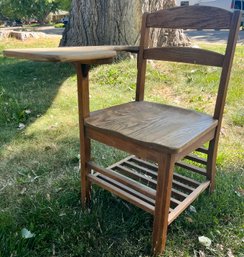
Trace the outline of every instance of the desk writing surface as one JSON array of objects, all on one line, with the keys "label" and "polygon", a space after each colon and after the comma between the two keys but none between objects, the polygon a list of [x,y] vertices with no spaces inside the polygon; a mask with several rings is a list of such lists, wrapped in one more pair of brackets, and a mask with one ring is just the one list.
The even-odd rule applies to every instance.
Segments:
[{"label": "desk writing surface", "polygon": [[108,63],[112,61],[112,58],[116,56],[116,51],[125,51],[136,52],[138,47],[122,46],[84,46],[82,47],[68,47],[46,48],[37,48],[15,49],[8,49],[4,50],[4,56],[8,57],[12,57],[31,60],[35,61],[56,62],[79,62],[87,64]]}]

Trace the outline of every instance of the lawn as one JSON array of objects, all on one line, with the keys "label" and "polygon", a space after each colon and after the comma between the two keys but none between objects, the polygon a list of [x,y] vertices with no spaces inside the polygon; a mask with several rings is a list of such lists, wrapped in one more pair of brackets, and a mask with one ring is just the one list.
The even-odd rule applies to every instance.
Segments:
[{"label": "lawn", "polygon": [[[92,208],[83,212],[80,202],[79,149],[77,106],[76,77],[74,69],[71,65],[64,64],[36,63],[28,61],[5,58],[1,55],[4,48],[49,47],[58,45],[58,39],[29,40],[22,42],[12,39],[0,40],[0,257],[68,257],[89,256],[120,257],[150,256],[152,225],[152,216],[139,209],[96,187],[93,188]],[[185,256],[213,256],[243,257],[244,221],[244,146],[243,142],[244,134],[244,45],[237,48],[226,106],[217,162],[216,190],[213,194],[203,193],[194,204],[193,211],[187,210],[175,221],[169,227],[167,246],[164,256],[172,257]],[[188,107],[209,112],[213,111],[213,102],[217,89],[217,76],[220,72],[216,68],[153,62],[148,66],[147,79],[146,99]],[[91,87],[90,97],[92,110],[132,100],[134,96],[136,69],[135,59],[92,68],[90,75]],[[93,156],[100,163],[105,166],[119,159],[123,153],[94,142]],[[212,246],[207,248],[198,243],[198,236],[206,236],[212,240]],[[204,45],[200,47],[209,47],[214,50],[223,51],[223,45]]]}]

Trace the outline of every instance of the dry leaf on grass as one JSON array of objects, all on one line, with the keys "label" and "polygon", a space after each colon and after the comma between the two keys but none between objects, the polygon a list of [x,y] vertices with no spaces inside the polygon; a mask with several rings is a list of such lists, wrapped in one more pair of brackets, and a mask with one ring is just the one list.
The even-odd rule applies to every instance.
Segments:
[{"label": "dry leaf on grass", "polygon": [[199,243],[204,246],[206,247],[210,247],[212,242],[210,238],[209,240],[209,238],[204,236],[200,236],[199,238],[198,236]]}]

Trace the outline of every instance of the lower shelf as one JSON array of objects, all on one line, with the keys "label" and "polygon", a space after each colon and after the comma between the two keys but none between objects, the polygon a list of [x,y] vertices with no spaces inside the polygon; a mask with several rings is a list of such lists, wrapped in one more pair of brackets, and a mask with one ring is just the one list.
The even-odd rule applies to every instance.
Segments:
[{"label": "lower shelf", "polygon": [[[154,215],[155,206],[157,175],[157,165],[140,159],[134,156],[130,156],[105,169],[98,166],[92,162],[89,162],[89,167],[94,171],[88,175],[91,182],[96,184],[127,201],[137,206]],[[175,172],[173,178],[173,183],[168,222],[169,224],[183,212],[199,195],[202,192],[209,186],[210,182],[208,181],[200,182],[179,174]]]}]

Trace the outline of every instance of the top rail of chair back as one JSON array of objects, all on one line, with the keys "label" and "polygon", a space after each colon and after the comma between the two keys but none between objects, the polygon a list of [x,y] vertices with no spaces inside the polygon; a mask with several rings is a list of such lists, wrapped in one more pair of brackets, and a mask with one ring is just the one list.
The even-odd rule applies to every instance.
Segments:
[{"label": "top rail of chair back", "polygon": [[239,15],[236,13],[240,13],[240,11],[234,11],[234,13],[220,8],[205,6],[188,6],[184,7],[178,7],[156,11],[157,12],[149,13],[147,14],[146,27],[165,28],[171,28],[175,29],[179,28],[184,29],[229,29],[231,26],[233,15]]}]

